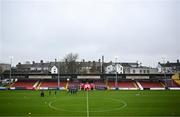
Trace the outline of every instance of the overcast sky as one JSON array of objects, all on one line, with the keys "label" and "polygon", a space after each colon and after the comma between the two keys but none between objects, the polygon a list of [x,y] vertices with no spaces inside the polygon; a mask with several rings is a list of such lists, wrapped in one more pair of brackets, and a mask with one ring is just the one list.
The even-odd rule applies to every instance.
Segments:
[{"label": "overcast sky", "polygon": [[17,64],[17,62],[33,61],[34,60],[37,62],[42,59],[45,61],[54,61],[55,58],[62,59],[66,54],[71,52],[79,54],[79,60],[83,59],[90,60],[98,60],[103,54],[106,61],[115,60],[115,57],[118,57],[118,61],[125,62],[136,62],[137,60],[141,62],[145,65],[156,66],[158,61],[162,61],[162,57],[170,61],[175,61],[180,58],[180,0],[0,0],[0,24],[1,30],[0,35],[0,62],[10,62],[10,56],[13,56],[13,64]]}]

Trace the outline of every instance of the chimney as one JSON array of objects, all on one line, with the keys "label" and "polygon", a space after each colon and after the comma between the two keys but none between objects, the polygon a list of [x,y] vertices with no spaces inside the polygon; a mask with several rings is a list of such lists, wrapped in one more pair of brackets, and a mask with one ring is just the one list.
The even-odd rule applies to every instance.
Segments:
[{"label": "chimney", "polygon": [[169,63],[169,61],[166,62]]},{"label": "chimney", "polygon": [[179,63],[179,59],[177,59],[177,63]]},{"label": "chimney", "polygon": [[55,59],[55,64],[57,61],[57,59]]},{"label": "chimney", "polygon": [[35,63],[35,61],[32,61],[33,66]]},{"label": "chimney", "polygon": [[136,61],[137,65],[136,63],[137,67],[139,67],[139,61]]},{"label": "chimney", "polygon": [[83,64],[85,62],[84,58],[83,60]]},{"label": "chimney", "polygon": [[98,61],[100,64],[101,60],[101,59],[99,59]]},{"label": "chimney", "polygon": [[43,60],[41,60],[40,63],[43,63]]},{"label": "chimney", "polygon": [[102,56],[102,63],[104,63],[104,56]]},{"label": "chimney", "polygon": [[21,65],[21,62],[19,62],[18,65]]},{"label": "chimney", "polygon": [[101,67],[101,72],[103,75],[104,69],[104,55],[102,56]]}]

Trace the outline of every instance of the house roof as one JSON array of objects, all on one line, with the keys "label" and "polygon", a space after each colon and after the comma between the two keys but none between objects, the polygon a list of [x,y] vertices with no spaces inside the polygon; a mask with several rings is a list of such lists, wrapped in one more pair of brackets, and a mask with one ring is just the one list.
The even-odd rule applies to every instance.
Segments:
[{"label": "house roof", "polygon": [[30,65],[32,66],[30,67],[49,67],[50,65],[50,63],[35,63]]},{"label": "house roof", "polygon": [[124,67],[132,67],[134,65],[138,66],[138,63],[119,63]]},{"label": "house roof", "polygon": [[132,67],[128,64],[130,63],[119,63],[124,67]]},{"label": "house roof", "polygon": [[50,68],[54,66],[58,67],[58,63],[52,62],[48,63],[40,63],[26,64],[20,64],[16,65],[16,67],[21,69],[26,68],[36,67],[36,68],[40,67],[44,67],[42,68],[46,67]]},{"label": "house roof", "polygon": [[31,67],[31,64],[19,64],[15,66],[17,67],[15,68],[26,69],[27,69]]},{"label": "house roof", "polygon": [[[124,67],[132,67],[132,65],[134,65],[138,66],[138,63],[122,63],[119,62],[115,64],[119,64],[123,66]],[[108,62],[110,63],[104,63],[105,66],[108,66],[114,64],[113,62]]]},{"label": "house roof", "polygon": [[163,67],[173,67],[180,66],[180,63],[167,63],[163,64],[165,63],[161,63],[159,64]]}]

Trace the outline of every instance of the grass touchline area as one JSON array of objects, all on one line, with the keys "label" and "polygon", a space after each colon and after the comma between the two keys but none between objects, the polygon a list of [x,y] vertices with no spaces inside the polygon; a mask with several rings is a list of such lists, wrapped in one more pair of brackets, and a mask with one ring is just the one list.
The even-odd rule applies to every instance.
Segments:
[{"label": "grass touchline area", "polygon": [[22,90],[5,90],[0,92],[0,116],[59,116],[69,116],[67,117],[76,116],[81,117],[81,116],[85,117],[108,116],[115,116],[113,117],[120,116],[180,116],[180,110],[179,112],[180,104],[180,91],[151,91],[147,90],[141,91],[140,90],[136,91],[90,91],[88,92],[84,91],[80,91],[76,94],[71,94],[65,91],[57,91],[56,95],[53,90],[51,93],[45,90],[45,97],[40,97],[40,91]]},{"label": "grass touchline area", "polygon": [[89,103],[88,94],[88,90],[86,94],[87,94],[86,98],[87,96],[87,117],[89,117]]}]

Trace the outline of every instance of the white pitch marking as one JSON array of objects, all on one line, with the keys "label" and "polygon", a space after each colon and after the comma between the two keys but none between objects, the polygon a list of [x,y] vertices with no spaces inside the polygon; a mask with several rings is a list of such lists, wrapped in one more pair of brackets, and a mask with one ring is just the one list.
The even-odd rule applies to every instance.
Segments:
[{"label": "white pitch marking", "polygon": [[[91,112],[106,112],[120,110],[126,107],[127,107],[127,102],[122,100],[110,98],[105,98],[105,99],[113,101],[116,101],[124,105],[121,106],[121,107],[108,110],[104,110],[94,111],[88,111]],[[85,111],[74,111],[70,110],[72,111],[61,108],[58,108],[52,105],[58,100],[52,100],[54,101],[50,101],[48,104],[49,108],[54,109],[52,110],[57,110],[58,112],[58,110],[62,111],[73,112],[86,112],[87,114],[87,110]],[[86,97],[80,97],[83,98],[88,98]],[[100,99],[98,98],[93,98],[96,99]],[[89,104],[88,105],[89,107]]]},{"label": "white pitch marking", "polygon": [[86,97],[87,101],[86,100],[87,103],[87,117],[89,117],[89,107],[88,94],[88,90],[87,93],[87,97],[86,95],[87,99]]}]

